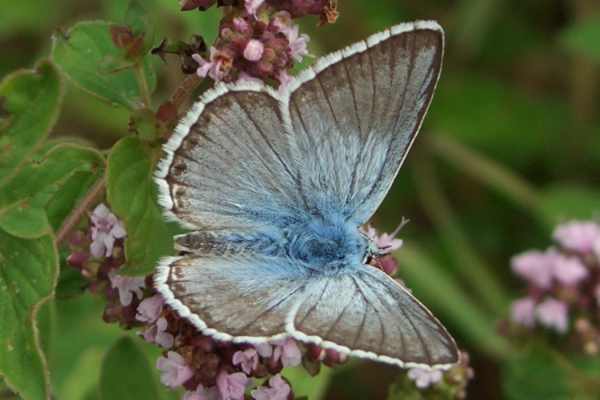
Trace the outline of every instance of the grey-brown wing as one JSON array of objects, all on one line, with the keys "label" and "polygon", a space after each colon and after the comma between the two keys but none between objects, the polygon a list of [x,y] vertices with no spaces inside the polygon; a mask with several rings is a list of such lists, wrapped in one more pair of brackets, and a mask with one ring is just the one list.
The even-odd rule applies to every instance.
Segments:
[{"label": "grey-brown wing", "polygon": [[455,342],[438,320],[403,287],[383,272],[371,266],[365,266],[357,272],[312,281],[307,287],[303,303],[298,306],[292,323],[288,324],[287,330],[295,339],[314,343],[326,348],[332,348],[347,354],[403,366],[416,366],[446,368],[458,362],[458,352]]},{"label": "grey-brown wing", "polygon": [[305,281],[302,277],[305,271],[296,269],[294,265],[285,260],[249,254],[229,254],[219,255],[193,255],[163,259],[155,275],[155,286],[174,310],[182,317],[187,319],[204,334],[226,341],[259,343],[289,336],[285,329],[286,321],[295,306],[304,294]]},{"label": "grey-brown wing", "polygon": [[444,42],[443,29],[436,23],[428,20],[398,25],[320,60],[313,67],[308,69],[292,84],[289,102],[290,122],[294,132],[293,157],[302,161],[304,170],[299,182],[304,193],[310,193],[311,208],[319,210],[336,208],[348,220],[361,224],[370,218],[389,189],[418,131],[432,98],[441,69]]},{"label": "grey-brown wing", "polygon": [[205,230],[238,229],[251,230],[288,223],[298,217],[298,206],[301,202],[296,179],[298,171],[290,169],[288,134],[283,124],[279,101],[264,85],[248,83],[233,86],[219,85],[205,95],[192,108],[164,147],[165,154],[156,173],[156,180],[159,186],[161,203],[168,217],[180,221],[189,228]]}]

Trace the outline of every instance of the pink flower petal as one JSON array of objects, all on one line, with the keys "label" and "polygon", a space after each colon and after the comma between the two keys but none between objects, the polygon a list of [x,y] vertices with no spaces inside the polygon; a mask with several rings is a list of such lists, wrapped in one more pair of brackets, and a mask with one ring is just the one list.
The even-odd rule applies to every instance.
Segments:
[{"label": "pink flower petal", "polygon": [[262,57],[264,49],[263,43],[255,39],[250,39],[247,44],[243,52],[244,58],[251,62],[255,62],[259,61]]},{"label": "pink flower petal", "polygon": [[217,377],[217,388],[222,400],[243,400],[246,387],[249,383],[249,379],[244,373],[240,372],[229,374],[222,370]]},{"label": "pink flower petal", "polygon": [[193,376],[193,371],[186,365],[182,356],[175,352],[169,351],[166,357],[160,357],[157,361],[156,367],[160,370],[161,374],[160,379],[163,384],[169,387],[174,388],[180,386],[187,381]]},{"label": "pink flower petal", "polygon": [[156,321],[159,317],[162,311],[164,303],[164,298],[158,294],[151,297],[144,299],[139,305],[137,309],[136,318],[139,321],[148,323],[152,323]]},{"label": "pink flower petal", "polygon": [[580,282],[588,276],[588,271],[584,264],[576,257],[565,256],[561,254],[557,254],[554,258],[553,271],[553,275],[561,284],[570,286],[578,284]]},{"label": "pink flower petal", "polygon": [[573,251],[587,254],[593,251],[594,243],[600,239],[600,225],[594,222],[578,221],[572,221],[560,225],[556,228],[553,235],[555,240],[564,248]]},{"label": "pink flower petal", "polygon": [[535,323],[535,303],[533,299],[527,297],[515,301],[512,303],[511,312],[511,317],[513,321],[521,325],[528,327],[533,327]]},{"label": "pink flower petal", "polygon": [[256,349],[250,348],[242,351],[238,351],[233,355],[232,360],[233,365],[239,365],[242,370],[245,373],[249,375],[257,368],[259,360],[258,354]]},{"label": "pink flower petal", "polygon": [[543,325],[560,333],[565,333],[568,328],[568,307],[566,303],[552,298],[548,298],[537,306],[536,311],[536,315],[539,322]]},{"label": "pink flower petal", "polygon": [[145,288],[145,279],[142,277],[136,277],[122,276],[117,274],[116,271],[112,271],[109,275],[109,279],[112,287],[118,290],[119,297],[121,305],[128,306],[132,302],[134,294],[139,299],[143,298],[143,293],[142,289]]},{"label": "pink flower petal", "polygon": [[255,400],[287,400],[291,393],[291,389],[287,382],[281,377],[282,376],[278,374],[270,378],[268,387],[263,386],[251,392],[252,398]]},{"label": "pink flower petal", "polygon": [[535,251],[528,251],[512,258],[511,265],[514,272],[531,283],[540,288],[546,289],[550,287],[552,283],[554,259],[555,253]]},{"label": "pink flower petal", "polygon": [[411,368],[408,372],[407,376],[414,381],[416,386],[420,389],[424,389],[441,381],[443,377],[442,372],[438,370],[430,370],[422,368]]}]

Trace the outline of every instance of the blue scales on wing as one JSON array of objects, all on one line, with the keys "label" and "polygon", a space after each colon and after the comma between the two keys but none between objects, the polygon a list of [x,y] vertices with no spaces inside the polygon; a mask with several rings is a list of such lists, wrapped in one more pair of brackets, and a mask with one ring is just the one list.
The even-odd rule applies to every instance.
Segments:
[{"label": "blue scales on wing", "polygon": [[457,361],[457,347],[443,326],[406,289],[384,273],[365,264],[371,243],[358,229],[371,217],[388,191],[416,135],[431,100],[441,67],[443,32],[435,22],[420,22],[399,25],[321,59],[280,92],[256,83],[217,86],[196,103],[165,147],[166,154],[157,172],[161,203],[168,215],[193,231],[175,238],[180,256],[162,260],[156,275],[156,285],[171,306],[203,332],[220,339],[255,343],[289,336],[346,353],[399,365],[448,366]]}]

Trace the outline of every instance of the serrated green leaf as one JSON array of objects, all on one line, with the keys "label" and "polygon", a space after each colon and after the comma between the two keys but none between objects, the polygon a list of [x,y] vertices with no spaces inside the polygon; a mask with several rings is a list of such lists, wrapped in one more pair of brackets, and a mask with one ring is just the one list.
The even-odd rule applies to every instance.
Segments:
[{"label": "serrated green leaf", "polygon": [[560,42],[566,49],[586,56],[595,62],[600,63],[600,47],[598,44],[600,41],[600,16],[594,16],[569,27],[560,34]]},{"label": "serrated green leaf", "polygon": [[34,239],[50,232],[50,227],[46,213],[44,208],[30,207],[25,200],[23,203],[18,203],[0,211],[0,228],[14,236],[27,239]]},{"label": "serrated green leaf", "polygon": [[0,374],[4,376],[9,386],[23,398],[36,400],[50,397],[49,379],[45,357],[41,349],[37,324],[37,311],[40,305],[52,296],[58,270],[58,258],[53,236],[46,235],[34,240],[27,240],[13,237],[0,229],[0,300],[0,313],[2,320],[0,327]]},{"label": "serrated green leaf", "polygon": [[115,344],[107,353],[102,364],[100,384],[100,399],[107,400],[150,399],[158,399],[159,396],[158,389],[153,373],[146,357],[138,344],[128,337],[123,337],[115,343]]},{"label": "serrated green leaf", "polygon": [[569,388],[569,379],[568,372],[560,366],[557,360],[548,350],[541,346],[533,346],[520,352],[518,356],[505,363],[504,370],[503,389],[504,395],[507,400],[529,400],[533,399],[556,400],[562,400],[572,398]]},{"label": "serrated green leaf", "polygon": [[[112,41],[110,30],[112,24],[105,21],[79,22],[67,32],[65,37],[58,35],[54,37],[53,50],[53,59],[67,76],[77,85],[83,89],[111,103],[117,104],[132,109],[141,108],[142,103],[142,95],[139,88],[132,62],[125,59],[122,49],[117,48]],[[144,76],[150,92],[153,92],[156,85],[156,76],[149,57],[144,58]]]},{"label": "serrated green leaf", "polygon": [[157,189],[152,178],[156,162],[160,154],[160,148],[152,148],[135,137],[129,137],[121,140],[113,148],[108,158],[108,171],[107,196],[109,204],[115,214],[124,221],[128,235],[125,242],[126,260],[126,265],[121,271],[126,274],[139,275],[152,272],[161,256],[171,254],[173,250],[172,236],[181,230],[173,223],[167,223],[164,219],[156,201],[157,195]]},{"label": "serrated green leaf", "polygon": [[47,137],[59,114],[63,90],[61,81],[58,72],[50,61],[41,61],[34,70],[26,70],[18,71],[6,77],[0,84],[0,96],[3,100],[3,107],[8,114],[0,134],[0,184],[6,181],[17,172],[19,167],[30,157]]},{"label": "serrated green leaf", "polygon": [[16,236],[24,238],[35,238],[47,233],[50,227],[57,229],[68,214],[94,183],[102,176],[104,163],[102,156],[95,150],[77,145],[67,144],[59,144],[45,153],[25,163],[20,169],[0,190],[0,227]]}]

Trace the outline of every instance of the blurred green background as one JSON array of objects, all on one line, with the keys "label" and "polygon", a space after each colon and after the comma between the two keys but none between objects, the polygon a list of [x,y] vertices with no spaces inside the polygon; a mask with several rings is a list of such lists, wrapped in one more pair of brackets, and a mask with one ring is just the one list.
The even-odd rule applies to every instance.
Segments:
[{"label": "blurred green background", "polygon": [[[520,283],[511,276],[508,264],[511,255],[532,247],[546,247],[554,224],[565,219],[597,217],[600,206],[600,95],[600,3],[596,0],[378,0],[339,0],[340,19],[334,25],[317,28],[317,19],[305,18],[301,27],[311,36],[311,54],[323,55],[391,25],[414,19],[437,19],[447,31],[447,45],[444,72],[425,125],[392,190],[373,222],[376,227],[391,232],[404,216],[412,220],[401,234],[407,245],[397,253],[401,266],[399,275],[455,335],[460,346],[470,352],[476,375],[469,388],[469,399],[502,399],[503,363],[515,354],[498,331],[499,321],[507,317],[510,301],[519,295]],[[106,351],[124,332],[101,321],[102,304],[90,295],[61,299],[49,314],[59,326],[47,340],[57,341],[50,358],[59,399],[93,398],[100,375],[100,363]],[[17,68],[32,67],[36,60],[49,55],[52,34],[60,34],[77,21],[102,19],[120,21],[126,2],[118,0],[3,0],[0,15],[0,77]],[[106,149],[128,133],[128,111],[106,104],[68,84],[63,110],[53,136],[75,136]],[[376,365],[351,363],[314,381],[300,377],[294,380],[308,391],[320,385],[326,399],[385,398],[389,384],[398,376],[398,369]],[[177,0],[147,0],[154,9],[159,36],[185,40],[199,32],[209,43],[214,39],[220,13],[215,7],[208,12],[180,13]],[[183,77],[174,58],[168,64],[155,60],[159,72],[157,101],[166,100]],[[152,364],[158,351],[145,346]]]}]

